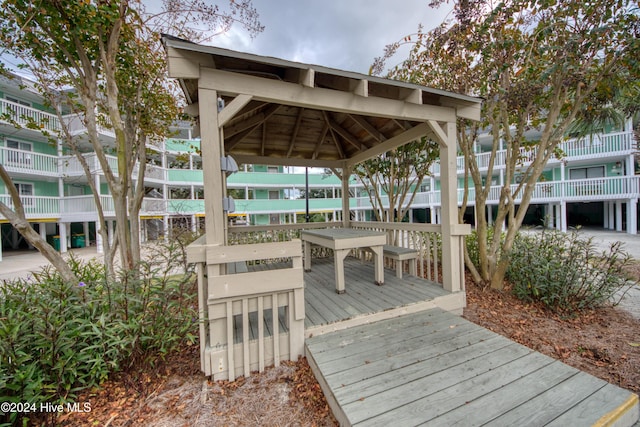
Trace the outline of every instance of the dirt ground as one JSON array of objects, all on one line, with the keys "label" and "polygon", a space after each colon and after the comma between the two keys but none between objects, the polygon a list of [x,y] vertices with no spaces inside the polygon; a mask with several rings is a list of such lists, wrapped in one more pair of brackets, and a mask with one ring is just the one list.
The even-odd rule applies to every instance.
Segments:
[{"label": "dirt ground", "polygon": [[[281,365],[246,379],[242,378],[235,382],[209,382],[199,373],[199,356],[196,344],[171,357],[153,368],[120,374],[105,384],[103,388],[81,396],[79,402],[91,402],[91,412],[66,414],[49,421],[68,426],[100,425],[105,426],[196,426],[203,425],[248,426],[266,425],[279,426],[333,426],[337,424],[305,359]],[[613,307],[587,312],[576,318],[564,318],[547,312],[539,305],[523,303],[507,292],[479,288],[467,280],[468,306],[464,313],[465,318],[545,354],[633,392],[640,393],[640,322],[624,311]]]}]

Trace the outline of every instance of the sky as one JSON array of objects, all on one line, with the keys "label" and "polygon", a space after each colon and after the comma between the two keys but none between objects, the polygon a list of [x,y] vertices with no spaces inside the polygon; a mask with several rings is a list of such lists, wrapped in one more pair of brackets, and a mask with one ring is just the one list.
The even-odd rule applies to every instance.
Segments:
[{"label": "sky", "polygon": [[[450,15],[454,4],[448,2],[436,9],[428,7],[428,0],[252,0],[260,16],[260,22],[266,29],[252,39],[247,31],[237,24],[227,33],[216,36],[205,44],[234,50],[310,64],[367,74],[375,58],[383,54],[385,46],[415,32],[420,24],[427,30],[437,26]],[[387,63],[387,69],[397,65],[407,56],[409,47],[407,46]],[[12,70],[19,61],[4,52],[0,57]],[[145,0],[147,7],[153,8],[159,0]]]},{"label": "sky", "polygon": [[[253,39],[239,26],[234,26],[230,32],[217,36],[207,44],[239,51],[367,74],[374,58],[382,55],[385,46],[417,31],[420,23],[428,30],[440,24],[449,14],[453,8],[453,3],[446,4],[437,9],[428,8],[428,0],[253,0],[265,29]],[[387,66],[394,66],[406,58],[408,47],[393,58]]]}]

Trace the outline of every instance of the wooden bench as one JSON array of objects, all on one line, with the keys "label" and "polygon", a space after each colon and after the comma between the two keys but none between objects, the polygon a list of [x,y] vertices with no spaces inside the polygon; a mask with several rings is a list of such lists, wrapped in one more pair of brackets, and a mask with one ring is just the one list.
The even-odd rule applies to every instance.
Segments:
[{"label": "wooden bench", "polygon": [[396,277],[401,279],[403,275],[403,265],[405,260],[409,262],[409,273],[412,275],[417,276],[417,264],[418,252],[413,249],[405,248],[389,245],[383,245],[383,257],[396,261]]}]

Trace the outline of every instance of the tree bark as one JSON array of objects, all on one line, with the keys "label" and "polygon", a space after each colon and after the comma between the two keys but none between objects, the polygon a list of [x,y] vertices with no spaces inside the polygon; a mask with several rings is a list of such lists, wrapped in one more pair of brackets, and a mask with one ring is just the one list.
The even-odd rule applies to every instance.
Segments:
[{"label": "tree bark", "polygon": [[7,218],[16,230],[48,260],[60,274],[63,280],[67,283],[79,283],[78,279],[60,253],[58,252],[50,245],[32,228],[25,215],[23,205],[14,183],[2,164],[0,164],[0,176],[10,194],[14,206],[13,210],[0,201],[0,213]]}]

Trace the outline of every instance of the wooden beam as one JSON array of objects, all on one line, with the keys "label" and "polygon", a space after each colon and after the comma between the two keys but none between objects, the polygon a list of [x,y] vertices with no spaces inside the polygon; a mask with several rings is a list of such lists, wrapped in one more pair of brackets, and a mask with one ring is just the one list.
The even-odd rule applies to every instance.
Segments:
[{"label": "wooden beam", "polygon": [[422,123],[394,137],[389,139],[383,143],[379,144],[368,150],[360,153],[348,159],[347,164],[351,167],[363,161],[377,156],[419,138],[428,134],[431,128],[427,123]]},{"label": "wooden beam", "polygon": [[183,79],[198,79],[200,76],[200,66],[214,67],[215,64],[211,55],[169,47],[167,49],[167,60],[169,77]]},{"label": "wooden beam", "polygon": [[441,147],[447,147],[448,141],[448,137],[440,125],[440,124],[434,121],[427,121],[427,123],[432,131],[433,131],[435,138],[440,146]]},{"label": "wooden beam", "polygon": [[315,71],[312,69],[303,69],[305,70],[300,70],[300,82],[303,86],[313,88],[315,84]]},{"label": "wooden beam", "polygon": [[[400,93],[405,95],[403,99],[408,102],[414,103],[417,104],[422,104],[422,90],[420,89],[404,89],[402,87]],[[405,92],[403,94],[403,91],[407,91]]]},{"label": "wooden beam", "polygon": [[331,137],[333,140],[341,159],[343,159],[346,157],[343,149],[338,139],[335,135],[330,123],[331,119],[329,117],[327,112],[326,111],[322,111],[323,116],[325,123],[329,128],[330,133]]},{"label": "wooden beam", "polygon": [[329,125],[325,123],[325,125],[322,131],[320,139],[317,142],[314,151],[312,155],[312,159],[316,159],[320,149],[323,144],[329,130]]},{"label": "wooden beam", "polygon": [[370,135],[379,142],[383,142],[387,140],[386,136],[379,131],[365,119],[361,116],[355,115],[350,115],[351,118]]},{"label": "wooden beam", "polygon": [[329,128],[331,137],[333,140],[337,150],[339,154],[341,159],[345,159],[346,157],[344,150],[341,145],[338,139],[335,135],[333,129],[332,130],[330,126]]},{"label": "wooden beam", "polygon": [[230,137],[239,133],[245,130],[259,125],[263,122],[281,106],[277,104],[271,104],[269,107],[265,108],[263,112],[257,114],[247,119],[226,127],[225,130],[225,134]]},{"label": "wooden beam", "polygon": [[442,97],[440,99],[440,103],[442,106],[455,108],[457,117],[463,118],[475,121],[480,121],[481,117],[481,109],[482,105],[479,103],[474,103],[459,101],[461,102],[453,102],[449,99]]},{"label": "wooden beam", "polygon": [[185,106],[183,110],[185,114],[186,114],[194,118],[199,116],[199,103],[197,102],[195,103],[189,104]]},{"label": "wooden beam", "polygon": [[290,166],[311,167],[326,168],[340,168],[344,167],[345,161],[341,160],[311,159],[293,158],[273,157],[262,155],[253,155],[236,153],[232,156],[238,163],[247,164],[258,164],[269,165]]},{"label": "wooden beam", "polygon": [[252,94],[255,99],[270,102],[307,108],[380,117],[396,118],[423,122],[428,119],[440,121],[454,121],[456,117],[454,108],[430,105],[420,105],[399,100],[393,100],[369,96],[365,97],[342,91],[330,89],[305,87],[299,84],[286,82],[209,68],[202,68],[199,83],[202,87],[217,90],[226,95],[234,96],[240,93]]},{"label": "wooden beam", "polygon": [[225,148],[228,152],[237,146],[245,138],[250,134],[258,127],[267,121],[269,117],[275,113],[278,109],[281,106],[276,104],[270,106],[266,111],[259,116],[259,120],[250,120],[251,126],[245,129],[228,140],[225,144]]},{"label": "wooden beam", "polygon": [[368,97],[369,96],[368,91],[368,81],[366,80],[359,80],[355,86],[353,90],[353,93],[358,96],[364,97]]},{"label": "wooden beam", "polygon": [[252,95],[240,94],[235,98],[219,112],[219,126],[223,126],[227,123],[245,106],[251,101]]},{"label": "wooden beam", "polygon": [[360,151],[362,151],[369,147],[358,140],[350,133],[345,129],[340,126],[334,119],[328,118],[328,123],[332,130],[339,134],[341,136],[350,144]]},{"label": "wooden beam", "polygon": [[225,225],[226,219],[223,214],[222,203],[223,195],[222,175],[220,159],[224,153],[220,136],[220,129],[218,125],[217,95],[215,91],[200,88],[199,92],[202,134],[201,147],[203,163],[203,173],[205,193],[206,231],[206,244],[224,244],[225,236]]},{"label": "wooden beam", "polygon": [[262,124],[262,132],[261,143],[261,147],[260,151],[262,156],[264,156],[267,137],[267,124],[265,120]]},{"label": "wooden beam", "polygon": [[293,131],[291,135],[290,142],[288,150],[286,157],[290,157],[291,154],[294,148],[297,137],[304,112],[305,108],[300,108],[297,116],[295,125]]}]

